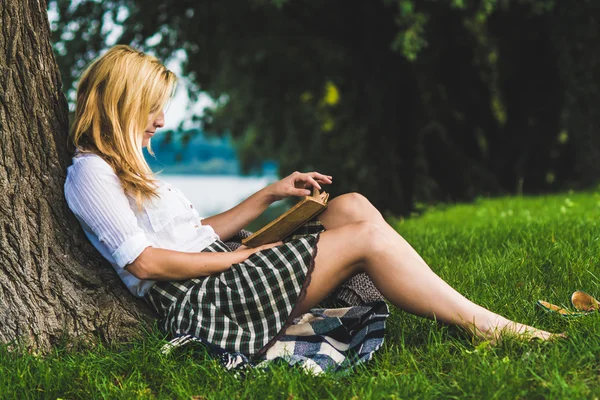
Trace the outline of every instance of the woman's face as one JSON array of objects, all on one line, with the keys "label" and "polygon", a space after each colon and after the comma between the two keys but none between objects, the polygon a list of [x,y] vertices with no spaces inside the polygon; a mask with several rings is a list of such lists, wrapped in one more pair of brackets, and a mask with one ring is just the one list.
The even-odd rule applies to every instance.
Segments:
[{"label": "woman's face", "polygon": [[162,128],[164,125],[164,112],[162,109],[156,113],[149,116],[147,126],[145,130],[144,135],[142,142],[142,147],[146,147],[149,143],[151,138],[153,137],[155,133],[158,128]]}]

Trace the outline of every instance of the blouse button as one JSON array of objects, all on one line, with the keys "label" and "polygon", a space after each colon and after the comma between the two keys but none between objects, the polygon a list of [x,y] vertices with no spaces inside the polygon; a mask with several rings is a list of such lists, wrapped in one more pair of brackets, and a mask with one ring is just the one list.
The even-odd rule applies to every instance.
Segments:
[{"label": "blouse button", "polygon": [[198,228],[198,225],[195,225],[194,228]]},{"label": "blouse button", "polygon": [[171,191],[171,189],[169,188],[166,190]]},{"label": "blouse button", "polygon": [[190,208],[193,209],[193,205],[191,204],[190,203]]}]

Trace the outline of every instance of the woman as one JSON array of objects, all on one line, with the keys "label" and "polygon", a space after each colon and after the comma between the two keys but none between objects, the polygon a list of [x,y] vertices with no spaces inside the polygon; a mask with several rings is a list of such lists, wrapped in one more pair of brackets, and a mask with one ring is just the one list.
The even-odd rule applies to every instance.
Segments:
[{"label": "woman", "polygon": [[360,272],[366,272],[386,299],[403,310],[460,326],[480,338],[495,340],[506,333],[547,340],[555,337],[551,333],[511,321],[469,301],[436,275],[406,241],[384,221],[381,215],[363,196],[354,193],[336,197],[318,218],[324,228],[292,240],[229,252],[222,243],[262,213],[272,202],[292,196],[303,196],[310,193],[310,188],[332,183],[332,177],[315,172],[295,173],[262,189],[229,211],[202,220],[187,199],[172,186],[157,181],[143,158],[142,148],[148,146],[157,129],[164,125],[164,107],[173,91],[177,78],[156,59],[126,46],[116,46],[93,62],[83,74],[78,88],[76,112],[70,139],[76,151],[65,185],[66,200],[92,243],[112,265],[133,294],[147,299],[161,316],[162,328],[173,334],[189,333],[230,351],[239,351],[248,355],[262,355],[277,339],[288,322],[314,307],[342,282]]}]

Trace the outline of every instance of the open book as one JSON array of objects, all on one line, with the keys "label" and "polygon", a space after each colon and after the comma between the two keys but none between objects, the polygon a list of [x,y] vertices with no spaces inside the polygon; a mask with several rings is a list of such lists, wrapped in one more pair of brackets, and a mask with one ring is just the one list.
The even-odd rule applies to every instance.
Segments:
[{"label": "open book", "polygon": [[314,188],[312,195],[306,196],[290,209],[249,237],[242,240],[242,244],[249,247],[256,247],[265,244],[279,241],[290,235],[293,231],[312,219],[326,208],[329,194],[325,192],[320,193],[318,189]]}]

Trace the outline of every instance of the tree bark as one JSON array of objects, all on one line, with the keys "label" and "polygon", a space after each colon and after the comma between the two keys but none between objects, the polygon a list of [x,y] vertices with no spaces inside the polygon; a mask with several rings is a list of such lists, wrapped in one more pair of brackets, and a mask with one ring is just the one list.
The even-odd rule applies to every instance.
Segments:
[{"label": "tree bark", "polygon": [[15,1],[0,0],[0,290],[0,343],[19,341],[34,349],[46,350],[59,340],[85,339],[111,341],[129,339],[140,331],[141,325],[151,320],[152,312],[141,300],[136,300],[120,281],[112,268],[89,243],[64,199],[63,186],[70,157],[67,151],[68,116],[66,99],[61,92],[61,81],[50,41],[50,31],[45,0]]}]

